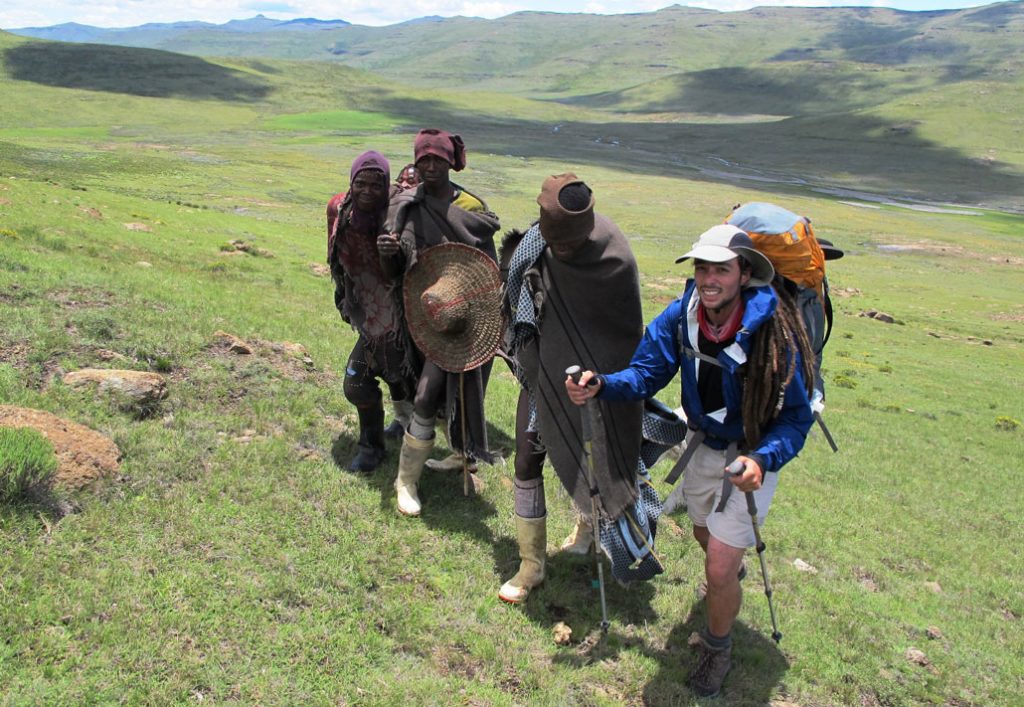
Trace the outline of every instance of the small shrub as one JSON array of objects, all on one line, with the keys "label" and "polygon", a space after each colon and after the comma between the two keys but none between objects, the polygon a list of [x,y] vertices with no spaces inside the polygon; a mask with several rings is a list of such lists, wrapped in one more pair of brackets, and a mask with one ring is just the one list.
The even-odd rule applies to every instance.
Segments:
[{"label": "small shrub", "polygon": [[11,229],[5,228],[0,228],[0,237],[4,237],[9,238],[16,240],[21,239],[17,232]]},{"label": "small shrub", "polygon": [[894,369],[891,365],[883,364],[878,367],[878,371],[882,373],[892,373]]},{"label": "small shrub", "polygon": [[995,426],[997,430],[1006,431],[1014,431],[1020,428],[1021,422],[1013,418],[1006,416],[1000,416],[996,418]]},{"label": "small shrub", "polygon": [[893,413],[898,413],[902,411],[902,409],[899,405],[893,404],[887,404],[880,409],[884,412]]},{"label": "small shrub", "polygon": [[849,377],[843,374],[837,374],[833,380],[833,384],[837,387],[851,389],[855,389],[857,385],[856,381]]},{"label": "small shrub", "polygon": [[1,427],[0,432],[0,502],[38,492],[47,488],[58,467],[58,461],[52,444],[39,432],[30,428],[15,428]]}]

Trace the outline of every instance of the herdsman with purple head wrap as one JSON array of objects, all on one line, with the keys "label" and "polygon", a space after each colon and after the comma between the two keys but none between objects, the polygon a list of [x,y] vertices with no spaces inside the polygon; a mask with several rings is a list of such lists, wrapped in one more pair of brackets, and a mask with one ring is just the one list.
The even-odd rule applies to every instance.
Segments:
[{"label": "herdsman with purple head wrap", "polygon": [[367,474],[377,468],[385,456],[385,435],[395,431],[384,427],[383,399],[378,380],[382,379],[388,386],[396,412],[396,426],[402,435],[411,411],[411,401],[419,366],[403,320],[398,290],[384,274],[377,249],[377,237],[382,231],[387,212],[390,182],[389,162],[378,151],[367,151],[357,157],[351,166],[349,189],[334,196],[327,206],[328,261],[335,286],[335,303],[344,321],[354,327],[360,336],[348,359],[344,387],[345,396],[358,410],[360,432],[357,453],[349,465],[349,470]]}]

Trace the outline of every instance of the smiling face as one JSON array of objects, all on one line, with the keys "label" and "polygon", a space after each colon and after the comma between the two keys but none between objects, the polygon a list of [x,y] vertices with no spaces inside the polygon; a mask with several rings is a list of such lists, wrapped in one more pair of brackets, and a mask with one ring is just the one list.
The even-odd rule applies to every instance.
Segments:
[{"label": "smiling face", "polygon": [[717,317],[727,318],[738,303],[741,289],[749,280],[751,276],[750,266],[741,267],[741,258],[737,257],[725,262],[711,262],[698,259],[694,261],[694,275],[696,283],[696,291],[701,303],[714,322]]},{"label": "smiling face", "polygon": [[350,190],[354,207],[362,212],[372,212],[381,209],[386,201],[387,189],[384,172],[373,169],[366,169],[357,173],[350,186]]}]

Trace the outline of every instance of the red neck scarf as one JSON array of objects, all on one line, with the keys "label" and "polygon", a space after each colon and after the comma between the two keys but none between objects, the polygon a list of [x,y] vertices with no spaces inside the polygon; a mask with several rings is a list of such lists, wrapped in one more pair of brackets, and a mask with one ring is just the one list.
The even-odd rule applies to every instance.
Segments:
[{"label": "red neck scarf", "polygon": [[741,297],[738,304],[728,319],[724,324],[717,326],[708,320],[704,304],[699,304],[697,310],[697,317],[700,330],[707,339],[715,343],[719,343],[733,338],[740,329],[745,306]]}]

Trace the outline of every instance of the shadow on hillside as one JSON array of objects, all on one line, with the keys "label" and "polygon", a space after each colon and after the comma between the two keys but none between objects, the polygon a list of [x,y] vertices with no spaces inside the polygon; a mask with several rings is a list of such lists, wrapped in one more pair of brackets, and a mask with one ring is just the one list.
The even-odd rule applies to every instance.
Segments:
[{"label": "shadow on hillside", "polygon": [[[462,473],[458,471],[435,471],[425,468],[420,479],[418,491],[423,508],[421,519],[426,525],[443,533],[465,535],[493,548],[496,556],[503,554],[510,542],[507,538],[497,539],[484,520],[496,514],[495,506],[483,496],[464,494]],[[397,473],[402,441],[387,439],[386,444],[386,457],[377,470],[369,474],[357,475],[380,493],[380,508],[382,513],[396,513],[394,483]],[[347,473],[348,466],[358,450],[358,430],[338,435],[332,442],[331,457],[338,469]],[[512,448],[512,440],[502,431],[488,422],[488,439],[491,450],[503,456]],[[478,477],[491,490],[501,483],[499,466],[481,465]],[[439,433],[430,457],[436,459],[444,458],[452,451],[446,446],[444,437]]]},{"label": "shadow on hillside", "polygon": [[417,101],[393,93],[378,99],[377,109],[409,116],[423,125],[439,126],[462,134],[470,154],[480,152],[593,165],[610,169],[715,182],[744,183],[765,191],[793,192],[793,188],[823,185],[857,188],[876,193],[938,201],[1008,203],[1011,208],[1023,209],[1024,177],[995,161],[976,160],[918,136],[914,123],[891,123],[867,114],[839,114],[793,118],[767,123],[699,123],[661,122],[554,123],[523,120],[453,109],[441,101]]},{"label": "shadow on hillside", "polygon": [[919,90],[918,77],[900,77],[887,73],[858,71],[828,62],[792,69],[787,66],[776,68],[723,67],[678,74],[636,87],[569,98],[559,101],[567,104],[632,113],[680,112],[728,116],[769,115],[783,116],[825,114],[854,110],[877,104],[882,96],[897,96]]},{"label": "shadow on hillside", "polygon": [[2,57],[12,79],[59,87],[121,93],[140,96],[251,102],[263,99],[271,90],[270,86],[241,72],[217,65],[198,58],[157,50],[89,44],[30,42],[3,50]]}]

